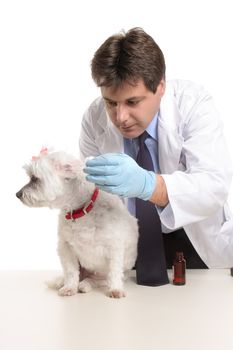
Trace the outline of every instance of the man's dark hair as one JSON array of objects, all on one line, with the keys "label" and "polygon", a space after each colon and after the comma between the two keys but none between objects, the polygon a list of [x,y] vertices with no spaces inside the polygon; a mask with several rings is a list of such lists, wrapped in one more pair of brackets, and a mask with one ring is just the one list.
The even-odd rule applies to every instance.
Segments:
[{"label": "man's dark hair", "polygon": [[166,67],[163,53],[152,37],[147,34],[142,28],[132,28],[126,33],[123,31],[108,38],[99,48],[95,53],[91,63],[92,77],[98,87],[104,86],[108,87],[112,86],[119,87],[123,82],[127,82],[133,85],[139,80],[142,79],[146,87],[155,94],[158,85],[165,76]]}]

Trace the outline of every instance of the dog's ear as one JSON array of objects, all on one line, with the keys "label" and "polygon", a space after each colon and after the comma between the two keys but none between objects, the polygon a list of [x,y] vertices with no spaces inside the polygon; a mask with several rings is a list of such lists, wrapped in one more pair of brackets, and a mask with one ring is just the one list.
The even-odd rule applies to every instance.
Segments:
[{"label": "dog's ear", "polygon": [[64,163],[60,163],[55,161],[53,165],[54,165],[55,170],[64,178],[69,179],[76,178],[81,169],[82,165],[81,161],[77,160],[72,160]]}]

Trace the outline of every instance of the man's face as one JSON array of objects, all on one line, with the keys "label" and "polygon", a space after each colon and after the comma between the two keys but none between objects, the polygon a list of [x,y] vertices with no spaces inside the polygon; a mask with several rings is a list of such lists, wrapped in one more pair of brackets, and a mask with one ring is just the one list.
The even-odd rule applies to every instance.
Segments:
[{"label": "man's face", "polygon": [[126,82],[124,82],[120,87],[102,87],[101,92],[105,102],[108,114],[112,122],[118,129],[124,138],[135,138],[142,134],[158,111],[160,106],[160,102],[165,90],[165,82],[163,79],[157,87],[156,94],[147,89],[143,81],[139,80],[136,85],[132,85]]}]

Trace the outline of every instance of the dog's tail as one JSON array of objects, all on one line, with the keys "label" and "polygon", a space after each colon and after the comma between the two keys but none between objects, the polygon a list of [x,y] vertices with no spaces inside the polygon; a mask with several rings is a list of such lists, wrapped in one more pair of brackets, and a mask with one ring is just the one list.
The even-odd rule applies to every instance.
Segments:
[{"label": "dog's tail", "polygon": [[54,279],[50,281],[45,281],[46,285],[51,289],[56,290],[58,290],[64,286],[64,278],[63,276],[59,276]]}]

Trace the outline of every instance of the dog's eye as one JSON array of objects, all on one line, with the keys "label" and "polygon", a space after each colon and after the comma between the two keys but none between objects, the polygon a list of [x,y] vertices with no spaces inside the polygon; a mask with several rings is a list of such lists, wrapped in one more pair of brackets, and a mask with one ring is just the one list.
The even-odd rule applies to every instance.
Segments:
[{"label": "dog's eye", "polygon": [[36,181],[37,183],[38,179],[36,176],[32,175],[30,181],[31,179],[31,182],[35,183]]}]

